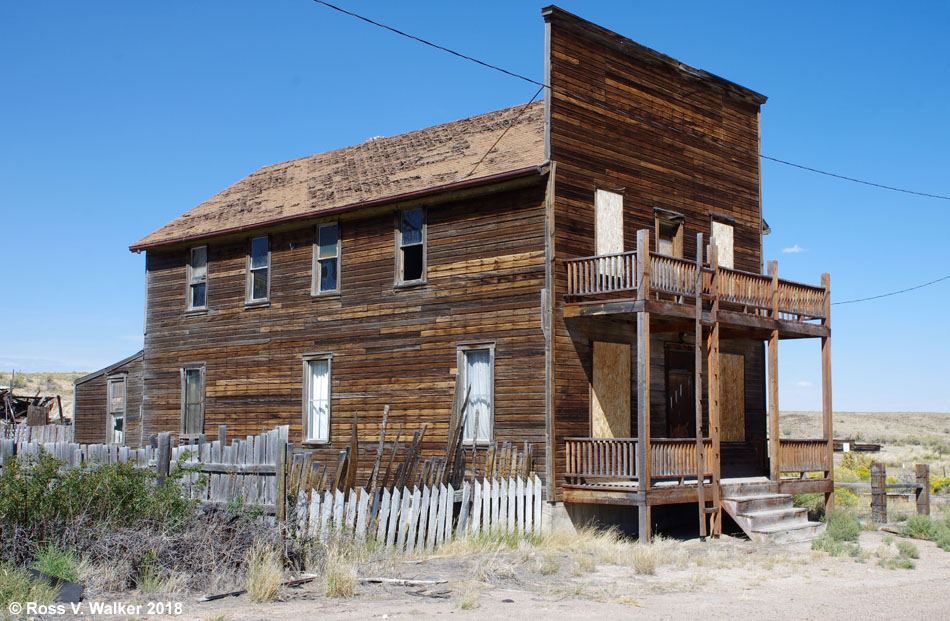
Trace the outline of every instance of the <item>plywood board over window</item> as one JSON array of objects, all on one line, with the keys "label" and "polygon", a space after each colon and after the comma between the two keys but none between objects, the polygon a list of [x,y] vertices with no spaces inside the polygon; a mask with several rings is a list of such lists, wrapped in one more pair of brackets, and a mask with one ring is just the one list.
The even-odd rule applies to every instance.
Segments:
[{"label": "plywood board over window", "polygon": [[601,189],[597,189],[595,195],[595,251],[597,255],[615,254],[624,252],[623,223],[623,195],[619,193]]},{"label": "plywood board over window", "polygon": [[744,355],[720,353],[720,426],[721,442],[745,442],[745,408]]},{"label": "plywood board over window", "polygon": [[599,438],[630,437],[631,429],[630,404],[631,382],[630,368],[631,356],[631,346],[627,344],[595,341],[593,345],[593,380],[591,388],[591,436]]},{"label": "plywood board over window", "polygon": [[718,262],[720,266],[731,269],[734,268],[734,229],[733,224],[713,219],[711,225],[711,234],[715,241],[718,252]]}]

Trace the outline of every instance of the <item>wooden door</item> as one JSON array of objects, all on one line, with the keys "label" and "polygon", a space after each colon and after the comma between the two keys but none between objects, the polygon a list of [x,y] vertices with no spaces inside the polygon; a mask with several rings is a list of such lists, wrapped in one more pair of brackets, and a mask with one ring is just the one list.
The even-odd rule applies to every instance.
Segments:
[{"label": "wooden door", "polygon": [[745,433],[744,355],[720,353],[720,437],[722,442],[744,442],[746,438]]},{"label": "wooden door", "polygon": [[631,345],[596,341],[593,344],[593,380],[591,386],[591,418],[590,431],[591,437],[600,438],[631,437],[631,416],[630,412],[631,394]]},{"label": "wooden door", "polygon": [[667,432],[668,437],[675,438],[695,437],[695,403],[694,380],[695,359],[693,350],[689,349],[673,347],[666,347],[666,398]]}]

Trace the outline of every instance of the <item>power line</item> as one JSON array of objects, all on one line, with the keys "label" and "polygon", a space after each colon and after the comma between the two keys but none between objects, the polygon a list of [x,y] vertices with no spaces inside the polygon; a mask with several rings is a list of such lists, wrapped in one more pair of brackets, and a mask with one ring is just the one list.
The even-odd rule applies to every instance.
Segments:
[{"label": "power line", "polygon": [[464,178],[470,177],[484,160],[504,137],[511,128],[518,120],[524,112],[534,101],[542,91],[544,87],[540,87],[528,103],[524,104],[502,133],[483,155]]},{"label": "power line", "polygon": [[950,274],[932,281],[911,287],[896,291],[886,293],[874,296],[844,301],[832,302],[832,305],[849,304],[867,301],[893,296],[929,286],[946,280],[950,279]]},{"label": "power line", "polygon": [[357,14],[322,0],[312,0],[315,2],[336,11],[441,51],[515,78],[597,107],[622,114],[658,128],[662,128],[742,153],[803,170],[847,181],[887,190],[924,197],[950,201],[950,196],[927,193],[877,183],[826,171],[755,152],[723,142],[715,138],[678,127],[668,125],[596,100],[591,100],[514,72],[445,47]]}]

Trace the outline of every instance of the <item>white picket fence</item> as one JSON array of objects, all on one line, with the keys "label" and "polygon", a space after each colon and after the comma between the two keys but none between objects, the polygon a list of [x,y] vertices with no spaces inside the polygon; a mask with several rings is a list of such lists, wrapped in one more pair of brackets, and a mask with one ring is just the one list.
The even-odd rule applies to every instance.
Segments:
[{"label": "white picket fence", "polygon": [[464,481],[458,503],[456,490],[450,485],[381,490],[372,495],[364,489],[340,491],[313,492],[308,500],[306,491],[299,491],[295,510],[289,514],[288,521],[297,534],[318,540],[343,535],[361,540],[372,537],[389,548],[410,553],[423,550],[430,551],[446,541],[463,536],[496,533],[527,534],[540,532],[542,527],[543,486],[536,474],[533,478],[485,479],[474,484]]}]

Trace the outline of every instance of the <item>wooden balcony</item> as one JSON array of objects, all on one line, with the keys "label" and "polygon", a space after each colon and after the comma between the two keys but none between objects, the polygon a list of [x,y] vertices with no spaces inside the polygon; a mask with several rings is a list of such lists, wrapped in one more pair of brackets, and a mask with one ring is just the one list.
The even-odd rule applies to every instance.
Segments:
[{"label": "wooden balcony", "polygon": [[[568,482],[575,485],[623,482],[627,484],[638,481],[637,460],[638,455],[637,438],[589,438],[573,437],[565,440],[567,468],[565,475]],[[650,444],[651,480],[656,481],[669,481],[682,486],[688,479],[697,480],[697,459],[696,440],[689,438],[652,438]],[[707,437],[703,442],[703,461],[705,476],[712,476],[712,441]]]}]

